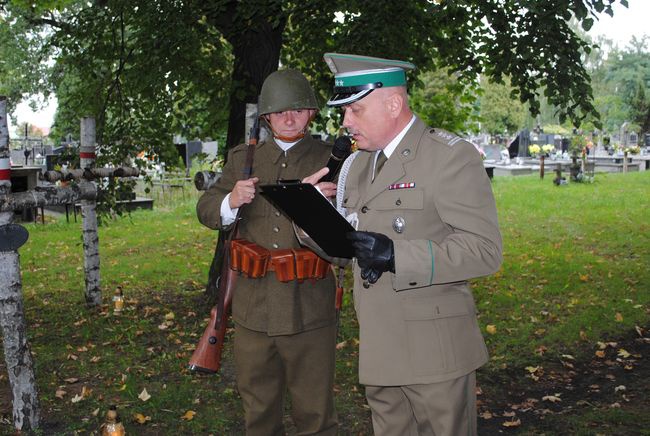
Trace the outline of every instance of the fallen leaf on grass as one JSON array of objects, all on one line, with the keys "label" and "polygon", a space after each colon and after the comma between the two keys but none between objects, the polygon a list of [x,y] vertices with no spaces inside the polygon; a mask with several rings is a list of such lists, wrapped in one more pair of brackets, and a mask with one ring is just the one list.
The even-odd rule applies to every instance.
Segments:
[{"label": "fallen leaf on grass", "polygon": [[489,325],[486,326],[486,329],[487,333],[492,334],[492,335],[497,333],[497,327],[494,325],[489,324]]},{"label": "fallen leaf on grass", "polygon": [[616,393],[621,391],[625,391],[626,389],[627,388],[623,385],[618,385],[620,386],[616,386],[614,390],[615,390]]},{"label": "fallen leaf on grass", "polygon": [[191,410],[188,410],[182,417],[181,415],[181,419],[188,421],[192,420],[196,414],[197,413]]},{"label": "fallen leaf on grass", "polygon": [[133,417],[136,422],[140,424],[144,424],[149,421],[151,421],[151,417],[150,416],[146,416],[140,413],[135,413],[133,416]]},{"label": "fallen leaf on grass", "polygon": [[76,395],[72,398],[71,403],[75,403],[79,402],[88,397],[89,397],[92,392],[92,390],[83,385],[81,393]]},{"label": "fallen leaf on grass", "polygon": [[554,395],[543,396],[542,399],[544,401],[548,401],[554,403],[563,401],[559,398],[560,394],[556,394]]},{"label": "fallen leaf on grass", "polygon": [[63,399],[63,397],[68,393],[65,390],[59,389],[57,391],[56,389],[55,396],[56,398]]},{"label": "fallen leaf on grass", "polygon": [[521,425],[521,421],[520,419],[516,419],[516,420],[509,421],[505,421],[502,425],[505,427],[517,427]]},{"label": "fallen leaf on grass", "polygon": [[485,411],[478,415],[483,419],[488,420],[493,418],[493,416],[490,411]]},{"label": "fallen leaf on grass", "polygon": [[336,344],[336,349],[339,350],[343,349],[347,344],[347,341],[343,341],[341,342]]},{"label": "fallen leaf on grass", "polygon": [[624,349],[620,348],[622,349],[619,349],[617,355],[620,357],[624,358],[628,358],[632,355]]},{"label": "fallen leaf on grass", "polygon": [[623,321],[623,317],[621,313],[617,312],[615,316],[615,320],[618,322],[622,322]]},{"label": "fallen leaf on grass", "polygon": [[529,366],[524,369],[529,372],[528,376],[534,380],[534,381],[538,381],[540,377],[538,376],[541,374],[537,373],[542,369],[540,366],[532,367],[534,366]]},{"label": "fallen leaf on grass", "polygon": [[172,321],[164,321],[164,322],[159,325],[158,324],[158,329],[163,330],[165,330],[174,325],[174,322]]},{"label": "fallen leaf on grass", "polygon": [[175,319],[175,314],[172,312],[170,312],[166,314],[164,318],[168,321]]},{"label": "fallen leaf on grass", "polygon": [[138,398],[142,400],[142,401],[146,401],[150,399],[151,397],[151,396],[147,391],[145,387],[142,392],[139,394]]},{"label": "fallen leaf on grass", "polygon": [[77,378],[67,378],[63,380],[69,384],[73,384],[77,382],[78,382],[79,379]]},{"label": "fallen leaf on grass", "polygon": [[605,356],[605,352],[601,350],[597,350],[595,353],[596,356],[600,358],[604,358]]}]

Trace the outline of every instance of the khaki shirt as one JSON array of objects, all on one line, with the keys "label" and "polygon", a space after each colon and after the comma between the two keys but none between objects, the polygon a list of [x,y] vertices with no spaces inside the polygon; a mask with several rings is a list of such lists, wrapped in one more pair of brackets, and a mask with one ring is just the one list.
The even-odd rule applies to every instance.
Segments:
[{"label": "khaki shirt", "polygon": [[[275,335],[293,334],[333,324],[335,320],[335,281],[331,273],[324,280],[283,283],[277,280],[274,273],[270,272],[264,278],[252,279],[242,276],[238,278],[233,297],[232,310],[234,321],[249,329]],[[328,144],[307,136],[285,152],[270,138],[256,146],[252,175],[260,179],[258,185],[275,184],[278,179],[301,179],[326,166],[332,147]],[[295,236],[291,221],[260,195],[259,189],[252,203],[242,207],[238,236],[271,250],[281,248],[300,248]],[[197,206],[197,214],[200,222],[211,229],[222,229],[220,210],[222,201],[242,176],[247,146],[239,145],[231,150],[220,180],[200,197]]]}]

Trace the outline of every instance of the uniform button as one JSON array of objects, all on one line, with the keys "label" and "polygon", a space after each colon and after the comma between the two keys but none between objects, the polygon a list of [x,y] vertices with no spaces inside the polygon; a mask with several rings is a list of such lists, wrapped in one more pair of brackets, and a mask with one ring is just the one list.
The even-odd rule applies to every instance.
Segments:
[{"label": "uniform button", "polygon": [[273,243],[272,246],[274,249],[278,249],[279,247],[280,246],[276,243]]},{"label": "uniform button", "polygon": [[277,227],[273,227],[273,232],[278,233],[280,229],[276,226]]},{"label": "uniform button", "polygon": [[281,165],[282,168],[286,168],[287,167],[287,163],[284,163],[284,161]]},{"label": "uniform button", "polygon": [[410,282],[409,285],[412,286],[416,286],[417,284],[417,282]]},{"label": "uniform button", "polygon": [[362,213],[367,213],[368,209],[368,207],[367,206],[363,206],[361,210]]},{"label": "uniform button", "polygon": [[278,211],[276,211],[275,214],[276,217],[278,217],[282,214]]}]

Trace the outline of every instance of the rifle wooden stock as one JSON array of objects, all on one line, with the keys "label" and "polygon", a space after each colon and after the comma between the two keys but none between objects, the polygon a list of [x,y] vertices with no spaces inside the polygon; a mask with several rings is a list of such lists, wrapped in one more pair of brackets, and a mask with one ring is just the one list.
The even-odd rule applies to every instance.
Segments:
[{"label": "rifle wooden stock", "polygon": [[[224,236],[224,232],[220,231],[218,241],[210,271],[209,281],[207,286],[208,296],[210,289],[218,287],[217,305],[211,311],[211,318],[189,362],[189,370],[208,373],[216,373],[220,367],[223,348],[230,307],[237,276],[237,272],[230,268],[230,251],[232,240],[237,237],[239,220],[243,206],[238,209],[234,224],[227,237]],[[252,174],[253,161],[255,149],[259,139],[260,124],[257,115],[250,133],[245,164],[242,173],[242,180],[250,178]]]},{"label": "rifle wooden stock", "polygon": [[219,371],[220,366],[225,337],[233,291],[237,276],[236,272],[225,266],[219,281],[219,300],[216,306],[211,309],[211,316],[207,326],[189,362],[189,369],[193,371],[213,374]]}]

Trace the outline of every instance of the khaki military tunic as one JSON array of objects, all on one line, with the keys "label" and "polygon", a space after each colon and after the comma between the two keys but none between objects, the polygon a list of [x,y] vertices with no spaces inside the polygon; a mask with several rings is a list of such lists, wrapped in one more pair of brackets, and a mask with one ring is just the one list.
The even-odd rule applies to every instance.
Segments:
[{"label": "khaki military tunic", "polygon": [[395,255],[395,273],[385,272],[376,284],[364,288],[358,265],[354,270],[354,301],[360,328],[360,382],[367,385],[397,386],[443,382],[468,374],[486,362],[488,355],[477,321],[475,304],[467,280],[493,273],[499,268],[502,257],[502,245],[493,193],[479,154],[472,144],[444,131],[427,127],[417,118],[375,179],[371,182],[374,153],[360,152],[352,164],[345,186],[344,205],[349,213],[357,213],[359,230],[383,233],[394,241]]},{"label": "khaki military tunic", "polygon": [[[232,312],[234,321],[248,329],[275,335],[287,335],[331,325],[335,322],[335,285],[333,275],[318,281],[307,280],[301,283],[296,281],[285,283],[279,282],[271,271],[266,277],[254,279],[239,276],[233,297]],[[279,179],[301,179],[324,167],[331,152],[331,145],[306,136],[285,153],[271,138],[257,145],[252,174],[260,179],[258,185],[273,184]],[[270,250],[280,248],[299,248],[291,222],[260,195],[259,190],[251,204],[243,206],[239,228],[240,237],[256,243]],[[221,178],[216,184],[202,195],[197,205],[197,214],[200,222],[210,228],[221,229],[220,207],[223,199],[233,188],[237,180],[241,179],[246,155],[246,145],[240,145],[231,150]]]}]

